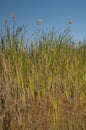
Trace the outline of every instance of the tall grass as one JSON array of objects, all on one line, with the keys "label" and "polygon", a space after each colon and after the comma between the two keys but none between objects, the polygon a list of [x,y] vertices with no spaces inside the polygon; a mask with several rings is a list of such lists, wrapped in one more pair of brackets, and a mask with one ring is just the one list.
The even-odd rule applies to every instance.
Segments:
[{"label": "tall grass", "polygon": [[25,39],[23,34],[23,27],[20,26],[16,27],[12,33],[6,24],[6,30],[5,34],[1,33],[0,38],[0,124],[1,122],[0,129],[3,130],[86,130],[86,42],[84,41],[78,43],[77,47],[74,42],[69,35],[70,32],[67,28],[62,34],[56,35],[53,30],[46,34],[43,31],[37,39],[34,38],[33,42],[27,48]]}]

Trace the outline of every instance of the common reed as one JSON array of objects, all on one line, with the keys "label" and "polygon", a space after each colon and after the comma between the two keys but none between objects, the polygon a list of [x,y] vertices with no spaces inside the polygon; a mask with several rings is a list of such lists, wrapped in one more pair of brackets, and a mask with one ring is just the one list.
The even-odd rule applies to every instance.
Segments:
[{"label": "common reed", "polygon": [[39,38],[28,44],[27,48],[26,43],[24,36],[22,32],[24,28],[20,26],[16,27],[15,31],[11,32],[7,25],[6,27],[6,32],[0,35],[0,124],[0,130],[85,130],[86,128],[86,41],[80,42],[76,45],[74,41],[70,38],[68,30],[65,31],[59,35],[55,35],[54,31],[50,31],[47,35],[42,30]]}]

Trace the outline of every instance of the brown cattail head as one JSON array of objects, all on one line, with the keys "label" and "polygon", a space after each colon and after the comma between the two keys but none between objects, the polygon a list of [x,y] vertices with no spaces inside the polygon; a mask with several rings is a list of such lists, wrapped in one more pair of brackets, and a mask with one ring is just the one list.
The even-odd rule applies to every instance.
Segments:
[{"label": "brown cattail head", "polygon": [[42,19],[38,19],[37,21],[37,25],[40,25],[42,23]]},{"label": "brown cattail head", "polygon": [[14,17],[14,13],[13,11],[11,17],[14,21],[15,15]]}]

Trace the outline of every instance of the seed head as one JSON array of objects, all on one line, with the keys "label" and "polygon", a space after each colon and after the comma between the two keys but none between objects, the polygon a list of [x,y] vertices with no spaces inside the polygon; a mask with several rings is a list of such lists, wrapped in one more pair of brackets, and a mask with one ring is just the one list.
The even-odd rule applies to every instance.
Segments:
[{"label": "seed head", "polygon": [[7,19],[5,17],[4,22],[6,26],[7,23]]},{"label": "seed head", "polygon": [[42,19],[38,19],[37,21],[37,25],[40,25],[42,23]]},{"label": "seed head", "polygon": [[71,19],[70,21],[69,19],[68,24],[72,24],[73,23]]},{"label": "seed head", "polygon": [[14,13],[13,11],[11,17],[14,21],[15,15],[14,17]]}]

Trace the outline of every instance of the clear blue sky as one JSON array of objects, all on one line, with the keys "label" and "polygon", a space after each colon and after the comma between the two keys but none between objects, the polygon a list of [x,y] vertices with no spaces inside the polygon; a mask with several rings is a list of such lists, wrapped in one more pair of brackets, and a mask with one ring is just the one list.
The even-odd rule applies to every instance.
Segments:
[{"label": "clear blue sky", "polygon": [[11,17],[12,12],[14,12],[15,16],[16,23],[20,25],[25,24],[23,25],[27,25],[28,29],[28,34],[34,32],[32,31],[36,30],[37,25],[36,24],[37,19],[41,18],[43,21],[39,28],[48,29],[48,30],[52,28],[53,26],[57,31],[60,27],[61,30],[64,30],[68,25],[68,20],[70,20],[70,18],[73,22],[72,26],[71,24],[71,29],[75,40],[77,40],[81,39],[82,40],[85,36],[86,38],[86,0],[0,0],[0,29],[3,28],[4,24],[4,18],[7,18],[8,22],[8,23],[11,27],[12,22]]}]

